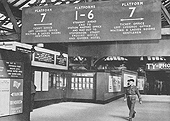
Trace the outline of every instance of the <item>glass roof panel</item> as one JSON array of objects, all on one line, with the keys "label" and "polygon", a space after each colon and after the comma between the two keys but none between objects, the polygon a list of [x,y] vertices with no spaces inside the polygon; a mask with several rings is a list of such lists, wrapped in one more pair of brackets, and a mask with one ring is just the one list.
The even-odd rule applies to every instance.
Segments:
[{"label": "glass roof panel", "polygon": [[13,5],[16,6],[16,7],[20,5],[21,4],[27,0],[19,0],[18,2]]},{"label": "glass roof panel", "polygon": [[12,3],[13,2],[17,0],[8,0],[9,3]]},{"label": "glass roof panel", "polygon": [[11,23],[6,24],[8,25],[2,25],[2,27],[9,28],[9,29],[13,29],[13,24]]}]

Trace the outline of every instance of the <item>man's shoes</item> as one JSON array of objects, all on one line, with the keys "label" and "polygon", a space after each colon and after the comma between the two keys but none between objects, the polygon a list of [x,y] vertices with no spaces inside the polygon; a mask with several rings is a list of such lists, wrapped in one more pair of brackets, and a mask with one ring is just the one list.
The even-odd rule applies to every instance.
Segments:
[{"label": "man's shoes", "polygon": [[129,118],[128,121],[132,121],[132,118]]},{"label": "man's shoes", "polygon": [[132,116],[132,118],[134,118],[136,113],[135,110]]}]

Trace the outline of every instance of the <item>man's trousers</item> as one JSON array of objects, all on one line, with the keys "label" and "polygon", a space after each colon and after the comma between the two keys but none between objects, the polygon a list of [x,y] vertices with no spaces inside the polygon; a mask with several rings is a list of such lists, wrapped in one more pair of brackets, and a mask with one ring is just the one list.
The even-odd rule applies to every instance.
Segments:
[{"label": "man's trousers", "polygon": [[127,103],[129,110],[129,118],[133,118],[133,114],[135,113],[134,109],[136,101],[136,96],[134,95],[129,95],[127,98]]}]

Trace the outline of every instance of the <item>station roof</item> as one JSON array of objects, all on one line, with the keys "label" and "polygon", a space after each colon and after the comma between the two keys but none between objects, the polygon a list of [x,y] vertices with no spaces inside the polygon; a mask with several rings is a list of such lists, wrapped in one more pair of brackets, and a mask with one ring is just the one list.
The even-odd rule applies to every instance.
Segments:
[{"label": "station roof", "polygon": [[[103,1],[101,0],[0,0],[0,36],[0,41],[5,40],[13,40],[18,39],[18,37],[20,34],[21,29],[22,25],[22,9],[25,7],[29,7],[38,5],[40,6],[44,6],[50,4],[56,5],[65,4],[71,4],[83,2],[90,2]],[[162,0],[161,13],[161,20],[162,28],[169,28],[170,26],[170,0]],[[107,0],[103,0],[105,1]]]}]

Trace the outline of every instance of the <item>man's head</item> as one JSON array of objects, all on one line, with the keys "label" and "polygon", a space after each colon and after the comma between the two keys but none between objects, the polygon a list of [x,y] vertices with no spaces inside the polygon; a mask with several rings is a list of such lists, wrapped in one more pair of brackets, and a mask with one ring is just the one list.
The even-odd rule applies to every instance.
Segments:
[{"label": "man's head", "polygon": [[128,81],[128,86],[133,86],[134,84],[134,79],[130,79],[126,81]]}]

